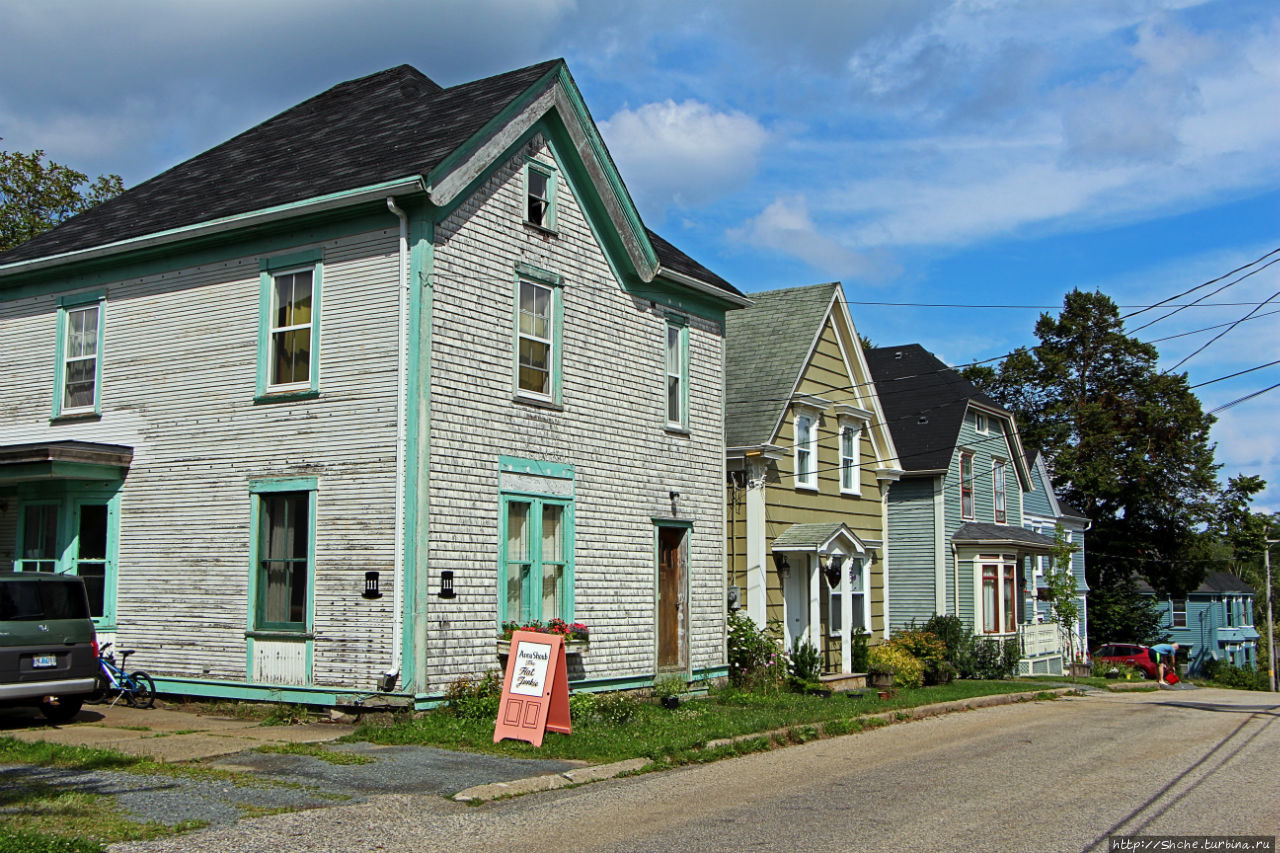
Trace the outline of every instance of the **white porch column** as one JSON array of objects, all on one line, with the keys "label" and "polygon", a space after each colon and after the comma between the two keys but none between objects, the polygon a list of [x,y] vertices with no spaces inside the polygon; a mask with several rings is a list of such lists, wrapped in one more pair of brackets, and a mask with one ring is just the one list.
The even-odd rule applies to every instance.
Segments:
[{"label": "white porch column", "polygon": [[856,555],[846,555],[845,562],[841,567],[840,588],[841,594],[840,598],[841,642],[841,672],[852,672],[852,644],[851,640],[853,615],[852,594],[853,585],[849,581],[849,577],[856,559]]},{"label": "white porch column", "polygon": [[747,532],[746,554],[747,558],[746,599],[746,613],[758,627],[762,629],[766,626],[767,595],[767,580],[771,557],[766,550],[766,516],[765,512],[767,460],[748,460],[746,496]]},{"label": "white porch column", "polygon": [[819,559],[818,554],[814,554],[808,559],[809,601],[809,616],[807,632],[810,641],[819,652],[823,651],[821,631],[820,610],[821,582]]}]

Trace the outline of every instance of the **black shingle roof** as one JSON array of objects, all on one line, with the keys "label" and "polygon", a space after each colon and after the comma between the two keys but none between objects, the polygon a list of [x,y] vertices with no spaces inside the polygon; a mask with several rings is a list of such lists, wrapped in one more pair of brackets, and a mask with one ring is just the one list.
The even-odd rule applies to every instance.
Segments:
[{"label": "black shingle roof", "polygon": [[752,307],[728,313],[726,317],[726,443],[728,447],[757,446],[769,442],[785,408],[789,405],[795,384],[839,283],[817,285],[749,294],[754,303]]},{"label": "black shingle roof", "polygon": [[957,373],[917,343],[902,346],[874,348],[866,352],[869,368],[903,468],[906,472],[948,469],[969,401],[975,401],[1004,412],[998,405]]},{"label": "black shingle roof", "polygon": [[[552,60],[445,89],[411,66],[403,65],[339,84],[214,147],[0,255],[0,265],[81,250],[303,200],[428,173],[469,140],[504,109],[563,62]],[[739,291],[659,237],[653,244],[662,264],[734,294]]]},{"label": "black shingle roof", "polygon": [[962,525],[952,536],[952,541],[974,543],[1013,543],[1038,549],[1046,549],[1055,546],[1053,538],[1017,526],[989,523],[969,522]]},{"label": "black shingle roof", "polygon": [[[1212,571],[1207,574],[1202,582],[1190,594],[1211,595],[1227,593],[1246,594],[1257,594],[1253,587],[1238,577],[1227,572],[1219,571]],[[1144,579],[1139,576],[1135,576],[1135,586],[1140,593],[1156,594],[1156,590]]]}]

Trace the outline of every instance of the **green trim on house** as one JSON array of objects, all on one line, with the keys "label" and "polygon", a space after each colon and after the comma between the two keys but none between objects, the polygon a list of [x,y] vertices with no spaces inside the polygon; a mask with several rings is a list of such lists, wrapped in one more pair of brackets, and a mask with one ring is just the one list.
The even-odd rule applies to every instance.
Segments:
[{"label": "green trim on house", "polygon": [[[54,552],[51,559],[54,573],[80,575],[80,563],[102,564],[103,600],[101,615],[93,617],[94,626],[100,631],[115,631],[119,555],[120,485],[117,471],[108,485],[96,480],[46,480],[21,484],[18,494],[18,515],[14,546],[15,559],[10,567],[14,572],[23,570],[23,563],[37,560],[23,560],[26,512],[33,507],[55,507],[58,522],[54,531]],[[80,521],[85,506],[102,506],[106,510],[105,553],[81,558]]]},{"label": "green trim on house", "polygon": [[259,259],[259,272],[272,272],[290,268],[308,266],[319,264],[323,259],[323,249],[319,247],[314,247],[309,249],[265,257]]},{"label": "green trim on house", "polygon": [[[37,298],[93,286],[101,287],[186,269],[222,264],[295,249],[300,245],[322,243],[359,233],[395,230],[387,225],[385,199],[374,202],[361,202],[351,206],[257,226],[250,229],[192,238],[177,244],[126,251],[103,258],[69,262],[49,270],[44,269],[0,279],[0,300]],[[234,268],[243,270],[244,278],[251,278],[253,268],[237,263]]]},{"label": "green trim on house", "polygon": [[500,455],[499,460],[499,471],[562,479],[573,479],[575,475],[574,465],[570,464]]},{"label": "green trim on house", "polygon": [[[263,631],[299,634],[310,634],[314,629],[315,586],[316,582],[316,545],[318,481],[313,477],[252,480],[249,485],[250,501],[250,523],[249,538],[250,552],[247,605],[246,610],[246,636]],[[265,592],[261,576],[261,561],[262,533],[261,520],[263,509],[261,495],[301,492],[308,495],[307,587],[304,622],[300,623],[275,623],[266,620],[263,614]],[[253,672],[252,641],[247,650],[247,672]]]},{"label": "green trim on house", "polygon": [[563,278],[560,274],[551,272],[523,261],[516,261],[514,267],[518,276],[534,280],[555,287],[563,286],[564,282]]},{"label": "green trim on house", "polygon": [[406,374],[405,522],[403,580],[404,587],[400,686],[403,691],[411,691],[426,680],[429,597],[429,568],[427,559],[430,543],[429,487],[432,323],[433,307],[434,224],[430,210],[419,205],[406,210],[409,217],[409,320]]},{"label": "green trim on house", "polygon": [[529,176],[530,172],[538,172],[546,178],[547,192],[546,202],[547,207],[543,223],[537,223],[530,221],[526,215],[524,219],[526,223],[542,230],[553,233],[557,233],[557,190],[556,169],[555,165],[546,163],[533,157],[526,157],[524,169],[524,196],[527,204],[530,194]]},{"label": "green trim on house", "polygon": [[[563,280],[559,275],[539,271],[539,275],[529,275],[522,272],[520,268],[530,266],[526,264],[517,264],[513,288],[512,388],[513,395],[516,399],[560,406],[562,402],[563,376],[563,331],[564,293]],[[550,396],[520,388],[521,298],[524,284],[547,289],[550,293]]]},{"label": "green trim on house", "polygon": [[[545,507],[561,507],[562,560],[563,570],[557,605],[561,618],[569,622],[574,621],[576,604],[574,560],[575,548],[575,498],[571,496],[502,490],[499,494],[497,597],[498,624],[510,620],[545,620],[553,617],[543,611],[543,581],[545,565],[543,521]],[[526,524],[528,575],[521,582],[522,613],[511,614],[508,609],[509,507],[515,503],[528,505]]]},{"label": "green trim on house", "polygon": [[[51,418],[55,420],[65,417],[70,418],[100,416],[103,369],[106,292],[104,288],[64,295],[57,300],[55,349],[56,359]],[[72,409],[65,415],[63,406],[65,390],[68,337],[67,328],[70,313],[94,306],[97,308],[93,399],[92,407],[79,407]]]},{"label": "green trim on house", "polygon": [[[252,701],[268,701],[334,707],[358,705],[383,694],[353,691],[338,691],[305,686],[273,685],[258,685],[246,682],[227,682],[175,677],[154,677],[157,691],[161,693]],[[384,694],[392,697],[400,694]]]}]

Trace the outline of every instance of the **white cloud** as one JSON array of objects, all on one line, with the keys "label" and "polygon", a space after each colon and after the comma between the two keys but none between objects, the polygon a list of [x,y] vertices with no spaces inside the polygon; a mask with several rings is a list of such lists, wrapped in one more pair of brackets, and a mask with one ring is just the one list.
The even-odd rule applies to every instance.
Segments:
[{"label": "white cloud", "polygon": [[741,227],[730,231],[730,238],[778,251],[799,259],[824,274],[843,279],[872,283],[879,283],[898,274],[900,270],[888,256],[881,253],[865,253],[855,252],[821,233],[810,217],[804,196],[796,195],[777,199]]},{"label": "white cloud", "polygon": [[704,103],[688,100],[678,103],[670,99],[620,111],[599,126],[626,182],[641,208],[661,214],[671,206],[689,207],[705,204],[748,184],[757,170],[758,160],[770,136],[757,120],[741,112],[717,112]]}]

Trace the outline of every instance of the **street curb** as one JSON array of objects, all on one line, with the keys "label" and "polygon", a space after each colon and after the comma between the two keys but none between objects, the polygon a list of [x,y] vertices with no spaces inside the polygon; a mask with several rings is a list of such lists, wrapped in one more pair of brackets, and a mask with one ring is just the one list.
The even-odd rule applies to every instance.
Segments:
[{"label": "street curb", "polygon": [[652,762],[646,758],[636,758],[609,764],[584,767],[560,773],[476,786],[462,790],[451,797],[457,802],[484,802],[500,798],[556,789],[608,779],[627,773],[638,771]]},{"label": "street curb", "polygon": [[[916,720],[948,713],[1031,701],[1049,694],[1055,698],[1076,693],[1078,688],[1055,688],[1042,690],[984,696],[863,715],[825,723],[802,724],[769,731],[709,741],[703,749],[709,749],[733,745],[741,742],[766,738],[797,742],[816,739],[814,737],[838,736],[855,733],[847,727],[852,722],[878,721],[875,725]],[[833,731],[826,730],[834,725]]]},{"label": "street curb", "polygon": [[[836,736],[853,733],[847,726],[850,722],[876,720],[883,724],[913,720],[954,712],[1031,701],[1050,694],[1055,698],[1077,692],[1077,688],[1056,688],[1043,690],[985,696],[858,716],[824,724],[803,724],[770,731],[737,736],[708,742],[702,749],[711,749],[762,738],[802,741],[827,736]],[[560,773],[474,786],[454,794],[452,799],[459,802],[476,803],[610,779],[626,773],[636,772],[653,763],[649,758],[637,758],[604,765],[589,766]],[[839,722],[846,727],[828,733],[825,728]]]}]

